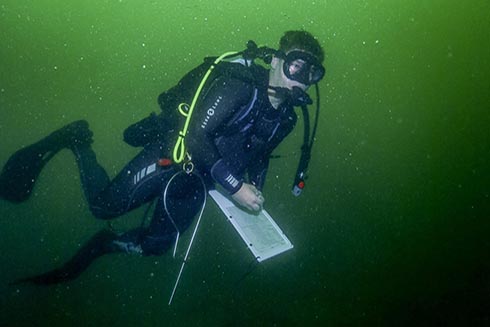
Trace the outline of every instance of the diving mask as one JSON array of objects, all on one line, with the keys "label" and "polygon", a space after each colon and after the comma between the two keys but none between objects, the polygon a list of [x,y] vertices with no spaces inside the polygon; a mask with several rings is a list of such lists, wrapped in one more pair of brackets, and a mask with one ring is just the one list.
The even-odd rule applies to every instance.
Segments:
[{"label": "diving mask", "polygon": [[277,51],[275,55],[277,57],[284,60],[283,67],[283,71],[287,78],[305,85],[312,85],[318,83],[323,77],[325,73],[325,68],[321,64],[316,57],[306,52],[298,50],[292,50],[286,54],[282,51]]}]

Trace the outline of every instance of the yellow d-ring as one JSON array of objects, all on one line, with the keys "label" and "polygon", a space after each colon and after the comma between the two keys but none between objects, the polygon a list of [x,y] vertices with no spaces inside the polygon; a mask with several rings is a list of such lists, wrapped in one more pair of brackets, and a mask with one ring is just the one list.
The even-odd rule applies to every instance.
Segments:
[{"label": "yellow d-ring", "polygon": [[179,112],[185,117],[187,117],[187,116],[189,112],[190,106],[186,103],[180,103],[178,107]]}]

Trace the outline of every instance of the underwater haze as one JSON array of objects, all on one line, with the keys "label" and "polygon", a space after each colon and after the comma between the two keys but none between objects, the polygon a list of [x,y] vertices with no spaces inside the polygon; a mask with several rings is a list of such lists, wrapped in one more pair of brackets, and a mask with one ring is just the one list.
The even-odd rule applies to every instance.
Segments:
[{"label": "underwater haze", "polygon": [[[294,245],[294,249],[255,266],[250,253],[214,203],[209,201],[172,306],[167,305],[181,262],[169,253],[159,257],[142,257],[121,254],[101,257],[75,281],[53,286],[8,285],[15,279],[51,270],[66,261],[90,236],[107,225],[91,215],[81,190],[77,167],[71,151],[61,151],[44,169],[29,200],[18,205],[0,199],[0,326],[351,326],[430,326],[485,326],[490,324],[490,177],[489,171],[490,81],[490,2],[486,0],[461,1],[449,0],[417,1],[385,0],[343,1],[252,1],[20,0],[0,0],[0,166],[6,163],[10,155],[73,120],[87,119],[94,134],[94,150],[112,177],[139,151],[121,140],[124,128],[158,110],[156,97],[207,56],[242,50],[249,39],[274,48],[285,30],[304,29],[314,34],[326,49],[326,77],[320,82],[321,114],[306,187],[301,197],[294,197],[290,190],[299,156],[303,121],[275,152],[283,157],[272,160],[265,189],[266,208]],[[140,224],[144,207],[115,220],[112,227],[123,231]]]}]

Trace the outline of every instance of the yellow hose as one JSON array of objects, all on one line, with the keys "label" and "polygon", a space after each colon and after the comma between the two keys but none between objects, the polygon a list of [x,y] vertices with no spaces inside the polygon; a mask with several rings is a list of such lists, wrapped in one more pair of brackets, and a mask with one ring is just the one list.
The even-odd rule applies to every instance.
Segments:
[{"label": "yellow hose", "polygon": [[209,76],[212,72],[215,67],[223,58],[237,54],[239,52],[227,52],[222,55],[216,59],[207,71],[200,83],[195,94],[187,112],[185,112],[184,107],[189,105],[182,103],[179,106],[179,110],[184,117],[185,115],[186,119],[183,128],[179,132],[178,138],[174,147],[173,154],[173,158],[174,162],[179,163],[183,161],[186,153],[186,149],[184,140],[187,134],[190,121],[191,117],[197,101],[204,86]]}]

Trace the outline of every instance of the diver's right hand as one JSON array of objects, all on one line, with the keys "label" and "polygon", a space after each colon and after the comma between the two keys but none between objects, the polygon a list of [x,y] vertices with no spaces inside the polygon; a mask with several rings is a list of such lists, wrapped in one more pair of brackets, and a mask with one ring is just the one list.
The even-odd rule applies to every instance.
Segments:
[{"label": "diver's right hand", "polygon": [[232,195],[233,200],[242,206],[249,210],[254,211],[258,211],[262,210],[262,206],[265,200],[261,193],[253,184],[243,183],[241,187],[237,192]]}]

